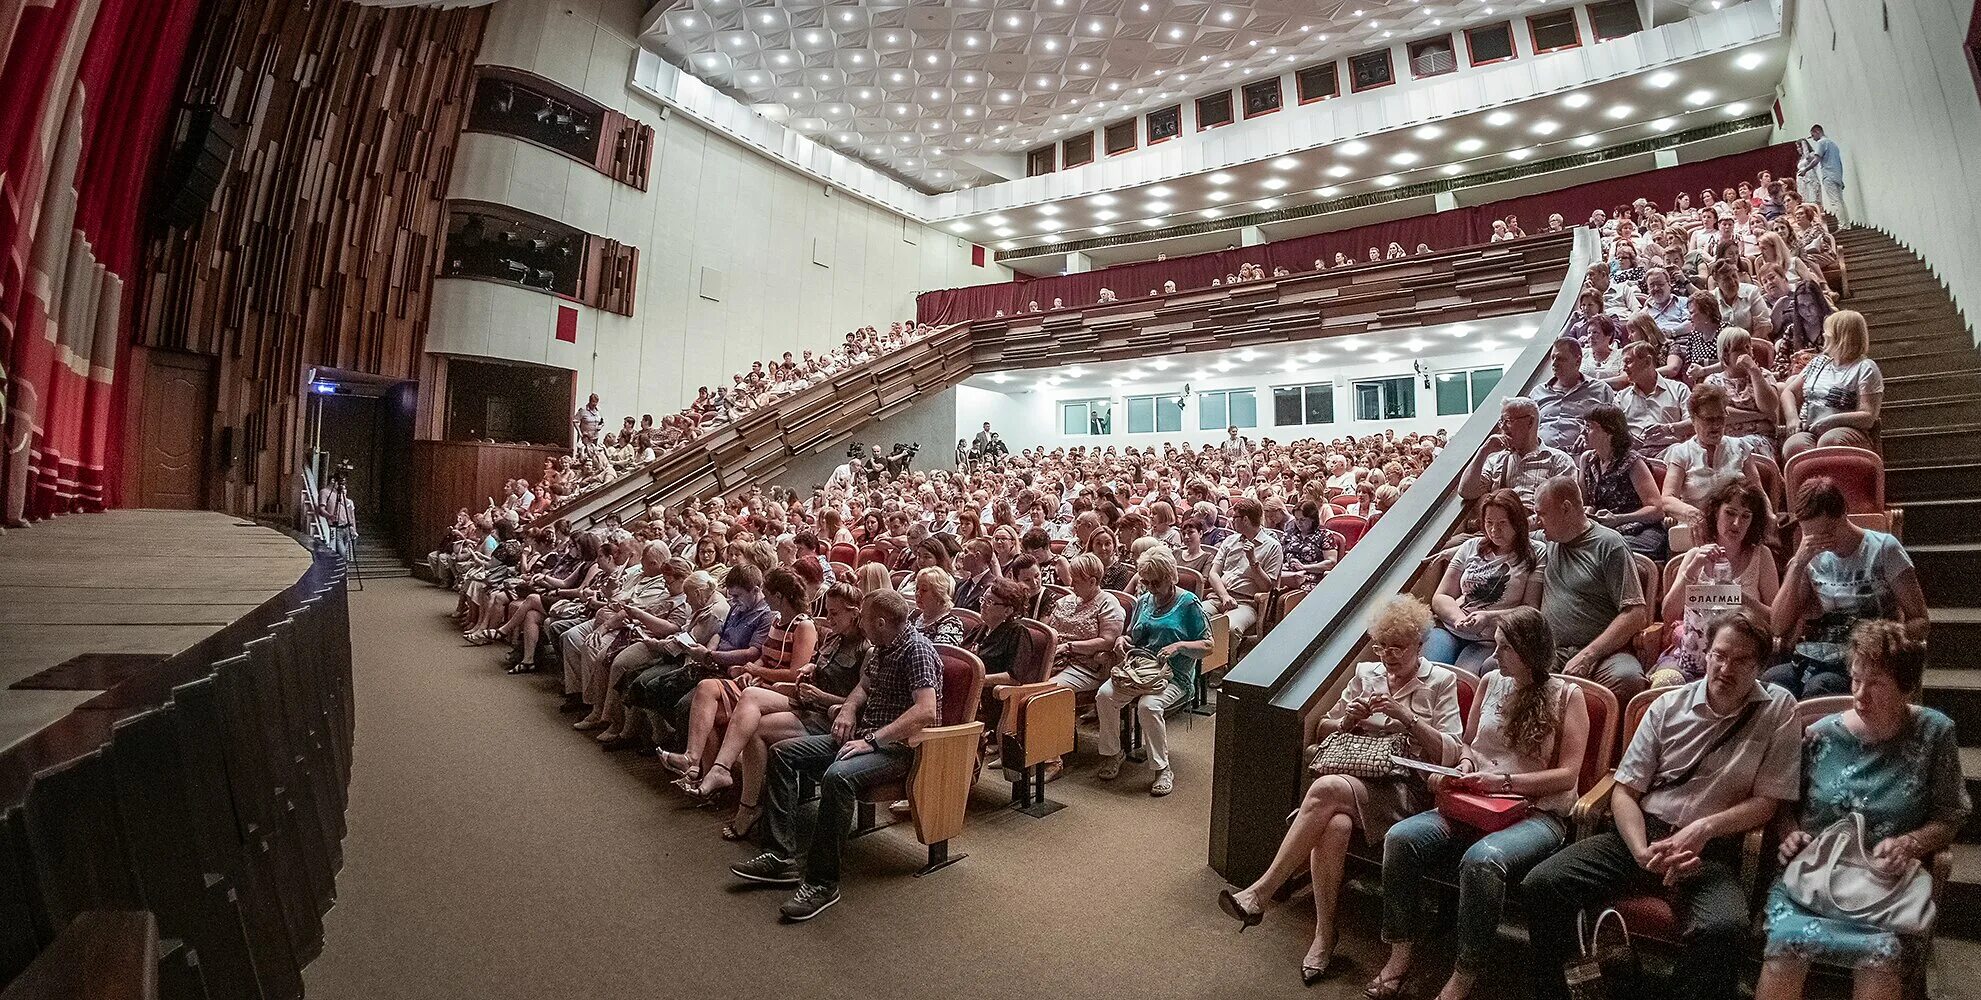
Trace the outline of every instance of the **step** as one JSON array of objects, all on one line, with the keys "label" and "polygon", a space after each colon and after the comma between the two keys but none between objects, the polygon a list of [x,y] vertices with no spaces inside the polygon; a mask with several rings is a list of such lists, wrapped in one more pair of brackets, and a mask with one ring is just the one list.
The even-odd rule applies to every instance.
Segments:
[{"label": "step", "polygon": [[[1913,562],[1929,605],[1948,608],[1963,607],[1970,608],[1981,607],[1981,588],[1973,585],[1974,581],[1981,578],[1981,542],[1922,543],[1909,539],[1905,547]],[[1907,532],[1910,539],[1910,527],[1908,522]]]},{"label": "step", "polygon": [[1885,377],[1936,373],[1971,368],[1974,364],[1975,350],[1945,341],[1943,344],[1924,348],[1907,344],[1903,350],[1873,350],[1872,355]]},{"label": "step", "polygon": [[[1935,930],[1938,935],[1969,940],[1981,939],[1981,843],[1955,843],[1951,849],[1954,855],[1952,876],[1948,884],[1942,887],[1937,909],[1939,915]],[[1961,970],[1950,977],[1966,984],[1959,988],[1947,982],[1943,996],[1973,996],[1972,970]]]},{"label": "step", "polygon": [[[1923,703],[1948,715],[1954,723],[1957,733],[1966,734],[1981,734],[1981,668],[1929,668],[1925,673]],[[1929,664],[1944,648],[1944,644],[1934,638],[1928,640]],[[1962,739],[1974,738],[1964,735]]]},{"label": "step", "polygon": [[1981,393],[1981,365],[1963,368],[1924,372],[1906,375],[1885,375],[1885,401],[1888,406],[1896,402],[1906,402],[1959,393]]},{"label": "step", "polygon": [[1928,428],[1957,424],[1981,423],[1981,391],[1958,393],[1899,401],[1890,400],[1888,388],[1888,397],[1881,410],[1881,420],[1887,432],[1895,430]]},{"label": "step", "polygon": [[1935,427],[1886,430],[1883,434],[1882,450],[1888,469],[1951,462],[1967,463],[1981,461],[1981,423],[1941,424]]},{"label": "step", "polygon": [[1907,546],[1981,542],[1981,486],[1977,486],[1975,495],[1944,499],[1899,502],[1888,497],[1889,505],[1903,509],[1904,522],[1903,531]]},{"label": "step", "polygon": [[1981,463],[1943,461],[1902,467],[1888,466],[1886,472],[1886,498],[1888,504],[1904,507],[1921,500],[1961,499],[1981,494]]}]

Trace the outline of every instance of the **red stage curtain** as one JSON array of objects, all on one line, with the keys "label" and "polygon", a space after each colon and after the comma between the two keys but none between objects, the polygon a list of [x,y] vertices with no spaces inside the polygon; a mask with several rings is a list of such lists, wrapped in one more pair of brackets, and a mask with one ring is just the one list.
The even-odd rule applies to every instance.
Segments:
[{"label": "red stage curtain", "polygon": [[1479,216],[1489,235],[1491,221],[1516,214],[1523,229],[1530,234],[1544,231],[1550,213],[1562,213],[1566,226],[1585,224],[1597,208],[1611,213],[1641,196],[1656,204],[1661,211],[1671,211],[1679,192],[1691,193],[1696,205],[1699,192],[1706,188],[1717,190],[1737,185],[1742,179],[1752,182],[1761,170],[1770,170],[1776,178],[1792,178],[1796,156],[1793,142],[1649,172],[1583,184],[1555,191],[1501,201],[1480,207]]},{"label": "red stage curtain", "polygon": [[8,522],[104,506],[111,476],[114,387],[128,352],[128,328],[144,201],[154,157],[173,105],[180,65],[197,13],[197,0],[0,0],[0,92],[8,95],[0,119],[0,339],[7,411],[4,455],[0,455],[0,509]]}]

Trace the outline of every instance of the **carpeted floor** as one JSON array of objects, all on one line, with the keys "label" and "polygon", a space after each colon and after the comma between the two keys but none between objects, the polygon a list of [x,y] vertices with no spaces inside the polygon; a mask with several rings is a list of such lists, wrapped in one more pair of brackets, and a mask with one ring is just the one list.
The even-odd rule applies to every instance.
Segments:
[{"label": "carpeted floor", "polygon": [[[495,649],[465,647],[445,617],[452,595],[412,580],[378,580],[351,596],[359,727],[344,868],[323,954],[307,971],[308,994],[320,1000],[731,997],[873,1000],[971,995],[1007,998],[1224,997],[1301,994],[1296,970],[1311,933],[1311,907],[1302,895],[1241,937],[1213,903],[1222,880],[1205,865],[1212,719],[1182,718],[1171,724],[1178,792],[1160,801],[1146,796],[1147,771],[1131,766],[1116,783],[1096,782],[1091,751],[1072,758],[1069,776],[1049,788],[1066,809],[1040,821],[1009,811],[1007,786],[990,776],[980,783],[966,830],[952,845],[969,858],[928,878],[913,878],[923,854],[908,828],[877,832],[850,845],[841,903],[809,924],[780,926],[774,912],[788,890],[740,888],[725,868],[751,851],[716,836],[725,816],[691,808],[647,759],[601,752],[561,714],[544,678],[505,676]],[[1352,891],[1344,894],[1340,972],[1310,994],[1340,1000],[1357,996],[1381,960],[1375,899]],[[1510,945],[1482,984],[1479,997],[1524,996],[1525,949]],[[1428,957],[1413,980],[1419,997],[1434,994],[1449,959]],[[1941,950],[1965,969],[1981,967],[1968,946]]]}]

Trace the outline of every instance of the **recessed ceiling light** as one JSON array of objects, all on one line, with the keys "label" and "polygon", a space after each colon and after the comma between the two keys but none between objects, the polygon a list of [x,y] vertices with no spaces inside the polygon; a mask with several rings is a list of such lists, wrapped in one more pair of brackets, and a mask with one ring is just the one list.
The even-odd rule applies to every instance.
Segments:
[{"label": "recessed ceiling light", "polygon": [[1229,192],[1219,190],[1210,192],[1206,196],[1211,200],[1221,202],[1229,200],[1231,196]]},{"label": "recessed ceiling light", "polygon": [[1695,106],[1702,106],[1711,102],[1715,95],[1711,90],[1700,89],[1687,94],[1684,99],[1686,103]]},{"label": "recessed ceiling light", "polygon": [[1058,215],[1061,210],[1057,205],[1047,204],[1039,207],[1038,211],[1041,216],[1052,217]]},{"label": "recessed ceiling light", "polygon": [[1012,377],[1005,373],[999,372],[990,376],[991,381],[998,384],[1005,384],[1012,381]]},{"label": "recessed ceiling light", "polygon": [[1286,187],[1289,183],[1283,178],[1274,177],[1266,180],[1260,185],[1267,190],[1280,190]]},{"label": "recessed ceiling light", "polygon": [[1260,199],[1260,200],[1254,203],[1256,208],[1260,210],[1269,210],[1275,208],[1281,203],[1281,199],[1274,197]]},{"label": "recessed ceiling light", "polygon": [[1676,73],[1669,71],[1660,71],[1646,78],[1646,83],[1653,88],[1662,89],[1667,88],[1677,81],[1678,77]]},{"label": "recessed ceiling light", "polygon": [[1235,356],[1240,362],[1249,362],[1255,360],[1260,356],[1258,351],[1248,348],[1239,351]]},{"label": "recessed ceiling light", "polygon": [[1118,213],[1111,210],[1104,209],[1094,213],[1094,218],[1098,221],[1106,222],[1118,217]]},{"label": "recessed ceiling light", "polygon": [[1634,110],[1630,105],[1621,104],[1612,106],[1605,111],[1606,116],[1615,120],[1622,120],[1628,117]]},{"label": "recessed ceiling light", "polygon": [[1512,113],[1505,111],[1497,111],[1485,116],[1484,123],[1493,127],[1501,127],[1513,122],[1516,117]]},{"label": "recessed ceiling light", "polygon": [[1454,148],[1461,153],[1469,153],[1476,152],[1485,147],[1485,142],[1475,137],[1465,139],[1455,144]]},{"label": "recessed ceiling light", "polygon": [[1409,166],[1418,162],[1421,158],[1418,153],[1406,150],[1397,153],[1390,157],[1390,163],[1399,166]]},{"label": "recessed ceiling light", "polygon": [[1316,194],[1322,197],[1331,197],[1338,193],[1340,189],[1337,186],[1329,185],[1316,190]]},{"label": "recessed ceiling light", "polygon": [[1165,198],[1172,194],[1172,189],[1162,185],[1158,185],[1147,189],[1146,193],[1151,196],[1157,198]]},{"label": "recessed ceiling light", "polygon": [[1466,168],[1463,164],[1455,163],[1451,163],[1441,167],[1441,172],[1446,176],[1455,176],[1464,172]]},{"label": "recessed ceiling light", "polygon": [[1167,211],[1171,206],[1169,202],[1159,200],[1150,202],[1144,206],[1144,210],[1151,213],[1161,213]]},{"label": "recessed ceiling light", "polygon": [[1088,199],[1088,204],[1095,206],[1104,207],[1109,206],[1115,203],[1116,199],[1113,195],[1102,193],[1094,196]]},{"label": "recessed ceiling light", "polygon": [[1300,369],[1300,362],[1296,360],[1288,360],[1281,365],[1282,370],[1289,372],[1293,372]]},{"label": "recessed ceiling light", "polygon": [[1444,127],[1436,125],[1425,125],[1415,130],[1413,134],[1417,139],[1429,141],[1441,138],[1445,133]]},{"label": "recessed ceiling light", "polygon": [[1581,148],[1588,148],[1594,145],[1599,141],[1599,137],[1593,134],[1585,134],[1575,138],[1573,141],[1574,145]]},{"label": "recessed ceiling light", "polygon": [[1393,187],[1400,183],[1400,178],[1393,175],[1384,175],[1375,178],[1375,183],[1383,187]]},{"label": "recessed ceiling light", "polygon": [[952,232],[959,233],[967,233],[973,228],[969,223],[959,221],[948,226]]},{"label": "recessed ceiling light", "polygon": [[1361,155],[1367,151],[1369,147],[1366,143],[1359,140],[1351,140],[1336,147],[1336,152],[1340,155],[1353,157]]},{"label": "recessed ceiling light", "polygon": [[1004,227],[993,230],[993,235],[1003,238],[1007,238],[1013,235],[1015,231],[1008,227]]},{"label": "recessed ceiling light", "polygon": [[1724,110],[1729,117],[1738,117],[1747,113],[1748,109],[1748,105],[1744,102],[1737,102],[1732,104],[1727,105]]},{"label": "recessed ceiling light", "polygon": [[1535,134],[1544,136],[1553,134],[1558,131],[1560,127],[1558,123],[1551,120],[1545,120],[1534,123],[1531,127],[1531,131]]},{"label": "recessed ceiling light", "polygon": [[1658,119],[1648,123],[1653,130],[1661,132],[1669,131],[1676,123],[1673,118],[1666,117]]},{"label": "recessed ceiling light", "polygon": [[1565,97],[1562,102],[1564,106],[1573,109],[1577,109],[1587,106],[1592,102],[1592,98],[1585,92],[1576,92]]},{"label": "recessed ceiling light", "polygon": [[1158,218],[1152,218],[1143,220],[1142,225],[1149,228],[1160,228],[1168,224],[1166,220]]},{"label": "recessed ceiling light", "polygon": [[1273,161],[1272,166],[1276,169],[1284,171],[1289,171],[1295,169],[1300,166],[1301,162],[1298,158],[1290,156],[1283,156]]},{"label": "recessed ceiling light", "polygon": [[1754,70],[1766,62],[1766,54],[1759,51],[1744,53],[1735,60],[1738,67],[1744,70]]},{"label": "recessed ceiling light", "polygon": [[983,219],[984,224],[994,227],[998,227],[1005,226],[1008,222],[1007,218],[1001,215],[991,215]]},{"label": "recessed ceiling light", "polygon": [[1235,363],[1229,360],[1222,360],[1212,365],[1213,368],[1221,372],[1227,372],[1237,367]]},{"label": "recessed ceiling light", "polygon": [[1221,171],[1210,175],[1206,178],[1209,183],[1221,186],[1231,183],[1234,178],[1230,173]]},{"label": "recessed ceiling light", "polygon": [[1222,210],[1215,208],[1203,210],[1198,214],[1203,218],[1212,219],[1220,218],[1224,214]]},{"label": "recessed ceiling light", "polygon": [[1319,351],[1309,351],[1302,356],[1303,360],[1309,363],[1316,363],[1323,359],[1323,354]]},{"label": "recessed ceiling light", "polygon": [[1387,362],[1394,359],[1397,356],[1391,352],[1385,351],[1377,351],[1370,355],[1372,359],[1378,362]]},{"label": "recessed ceiling light", "polygon": [[1113,232],[1113,227],[1108,225],[1096,225],[1089,230],[1095,234],[1106,235]]},{"label": "recessed ceiling light", "polygon": [[1533,155],[1533,150],[1529,148],[1522,148],[1507,152],[1509,157],[1518,161],[1523,161],[1529,158]]},{"label": "recessed ceiling light", "polygon": [[1353,172],[1352,168],[1344,164],[1336,164],[1328,169],[1326,173],[1330,176],[1337,178],[1344,178],[1350,176]]}]

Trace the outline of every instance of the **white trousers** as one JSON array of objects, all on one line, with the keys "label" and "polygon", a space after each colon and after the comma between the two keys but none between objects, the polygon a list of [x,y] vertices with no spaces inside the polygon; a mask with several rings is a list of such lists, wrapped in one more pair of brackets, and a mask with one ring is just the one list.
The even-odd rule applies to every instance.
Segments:
[{"label": "white trousers", "polygon": [[[1134,698],[1135,709],[1140,719],[1144,744],[1147,748],[1150,767],[1165,771],[1170,765],[1167,749],[1166,726],[1166,712],[1186,702],[1191,694],[1178,685],[1172,676],[1160,694],[1145,695]],[[1121,754],[1122,707],[1130,701],[1128,696],[1115,693],[1114,683],[1110,680],[1100,686],[1096,693],[1096,708],[1099,733],[1099,752],[1104,758]]]},{"label": "white trousers", "polygon": [[1842,182],[1828,179],[1821,181],[1819,204],[1822,209],[1835,217],[1840,228],[1851,224],[1844,199]]}]

